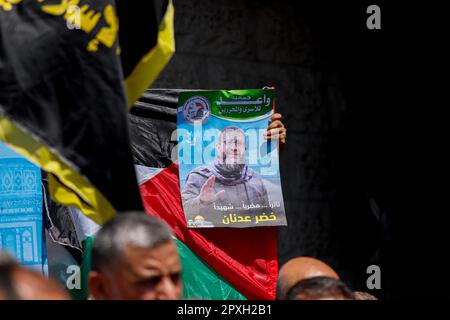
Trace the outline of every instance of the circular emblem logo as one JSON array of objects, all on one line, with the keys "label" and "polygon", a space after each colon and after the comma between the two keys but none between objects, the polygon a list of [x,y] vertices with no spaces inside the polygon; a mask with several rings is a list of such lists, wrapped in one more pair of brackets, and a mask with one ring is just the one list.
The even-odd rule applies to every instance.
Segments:
[{"label": "circular emblem logo", "polygon": [[183,106],[183,118],[191,124],[202,123],[209,117],[210,113],[210,104],[208,100],[204,97],[200,96],[195,96],[188,99]]}]

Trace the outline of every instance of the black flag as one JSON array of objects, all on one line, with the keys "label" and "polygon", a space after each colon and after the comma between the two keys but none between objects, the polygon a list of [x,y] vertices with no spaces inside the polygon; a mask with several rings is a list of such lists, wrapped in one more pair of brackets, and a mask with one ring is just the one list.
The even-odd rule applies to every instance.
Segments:
[{"label": "black flag", "polygon": [[[114,0],[57,0],[8,0],[0,2],[0,139],[49,173],[49,184],[52,197],[61,204],[78,206],[82,211],[96,222],[102,224],[118,211],[142,209],[142,202],[139,194],[130,146],[128,127],[128,108],[151,83],[166,64],[174,51],[173,22],[173,7],[171,1],[118,1],[117,7]],[[133,17],[142,23],[135,23]]]}]

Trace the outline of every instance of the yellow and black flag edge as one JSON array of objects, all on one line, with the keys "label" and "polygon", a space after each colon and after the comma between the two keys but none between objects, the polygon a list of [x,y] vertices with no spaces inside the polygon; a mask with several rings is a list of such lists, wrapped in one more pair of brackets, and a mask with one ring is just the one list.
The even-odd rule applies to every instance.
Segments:
[{"label": "yellow and black flag edge", "polygon": [[[34,114],[35,118],[30,123],[34,122],[34,127],[23,121],[16,121],[16,114],[20,117],[27,113],[11,113],[11,106],[1,104],[12,100],[11,96],[17,98],[20,94],[15,94],[19,85],[8,83],[8,73],[5,81],[0,76],[0,86],[6,83],[7,92],[0,100],[0,140],[20,154],[49,173],[49,184],[51,197],[59,203],[80,208],[84,214],[98,224],[103,224],[115,215],[119,211],[139,209],[142,205],[138,191],[137,186],[130,186],[130,182],[135,180],[134,172],[127,167],[119,178],[110,178],[102,181],[123,181],[122,190],[129,193],[128,197],[124,196],[121,200],[119,187],[112,190],[105,188],[109,183],[103,183],[103,189],[107,193],[102,193],[98,187],[98,179],[91,179],[89,174],[86,174],[86,163],[81,166],[75,162],[71,156],[67,157],[67,151],[56,143],[56,147],[48,143],[49,139],[37,133],[36,128],[38,117]],[[128,63],[130,72],[122,75],[122,87],[127,95],[124,102],[131,106],[151,84],[169,61],[175,50],[175,45],[173,24],[174,8],[171,0],[157,1],[147,6],[165,8],[165,10],[150,10],[154,14],[162,14],[156,18],[158,29],[156,37],[156,45],[151,44],[151,49],[141,56],[137,63]],[[115,85],[109,90],[116,107],[118,101],[119,85]],[[123,155],[123,163],[127,164],[131,158],[126,151]],[[3,40],[0,31],[0,61],[3,53],[1,47]],[[102,100],[97,97],[97,101],[91,101],[91,106],[96,105]],[[25,94],[25,100],[34,95]],[[44,105],[42,100],[34,105]],[[121,166],[113,165],[113,171]],[[95,141],[95,135],[88,138]],[[96,94],[94,89],[89,95]],[[98,171],[98,162],[94,169]],[[150,15],[148,20],[155,18]],[[107,106],[109,101],[103,101]],[[54,90],[58,92],[58,85]],[[112,114],[105,111],[105,115]],[[121,129],[125,125],[121,122]],[[49,108],[45,113],[51,112]],[[122,64],[124,59],[121,54]],[[130,3],[120,1],[118,3]],[[147,30],[150,34],[153,30]],[[72,124],[75,128],[78,124]],[[104,175],[109,176],[110,172]],[[111,159],[115,159],[112,154]]]},{"label": "yellow and black flag edge", "polygon": [[27,133],[5,117],[0,117],[0,139],[12,149],[26,158],[33,163],[49,173],[49,180],[50,194],[54,200],[65,205],[78,207],[87,216],[95,222],[102,225],[116,214],[116,211],[107,199],[84,177],[73,169],[54,152]]},{"label": "yellow and black flag edge", "polygon": [[174,22],[174,7],[172,1],[169,0],[164,14],[158,30],[156,46],[152,48],[149,52],[145,54],[131,72],[125,79],[125,83],[128,100],[128,106],[131,108],[134,102],[140,98],[142,94],[154,81],[170,60],[175,51]]}]

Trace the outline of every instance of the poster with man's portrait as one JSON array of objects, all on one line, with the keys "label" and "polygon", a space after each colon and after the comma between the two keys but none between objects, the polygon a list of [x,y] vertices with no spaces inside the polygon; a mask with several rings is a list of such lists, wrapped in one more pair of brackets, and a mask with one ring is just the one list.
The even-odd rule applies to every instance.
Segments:
[{"label": "poster with man's portrait", "polygon": [[287,225],[284,208],[279,169],[278,139],[267,140],[264,135],[274,112],[275,98],[275,90],[256,90],[228,90],[184,92],[180,94],[178,106],[178,152],[180,183],[183,207],[188,227],[193,228],[218,227],[232,227],[237,228]]}]

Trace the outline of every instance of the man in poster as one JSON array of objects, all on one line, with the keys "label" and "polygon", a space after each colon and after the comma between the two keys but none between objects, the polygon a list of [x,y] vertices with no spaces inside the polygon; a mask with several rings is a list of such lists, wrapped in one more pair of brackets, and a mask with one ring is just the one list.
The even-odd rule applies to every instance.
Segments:
[{"label": "man in poster", "polygon": [[[218,156],[213,164],[197,167],[188,174],[182,193],[182,197],[185,207],[185,212],[189,212],[188,220],[204,220],[207,214],[207,220],[215,225],[222,224],[223,215],[217,214],[216,217],[211,217],[211,213],[224,208],[229,208],[235,213],[253,216],[261,213],[260,207],[270,208],[268,194],[260,174],[246,165],[245,160],[246,148],[245,135],[242,129],[236,126],[227,126],[220,132],[216,146]],[[285,143],[286,130],[281,121],[281,115],[275,114],[272,118],[266,135],[267,139],[278,133],[277,138],[280,138],[280,142]],[[253,204],[257,205],[257,208],[249,207]],[[228,210],[224,209],[224,214]]]}]

